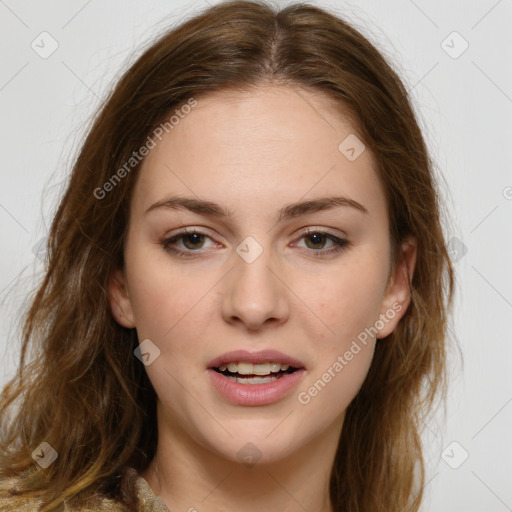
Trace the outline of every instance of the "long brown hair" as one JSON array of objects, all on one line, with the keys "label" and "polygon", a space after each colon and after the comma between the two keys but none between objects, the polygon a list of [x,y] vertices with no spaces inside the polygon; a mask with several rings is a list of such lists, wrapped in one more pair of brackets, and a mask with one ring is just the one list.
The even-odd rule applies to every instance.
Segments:
[{"label": "long brown hair", "polygon": [[[385,58],[368,40],[343,19],[307,3],[289,5],[281,10],[263,2],[235,0],[210,7],[158,38],[123,75],[96,116],[74,164],[70,179],[51,226],[48,238],[45,275],[24,315],[20,362],[17,374],[4,388],[1,396],[0,441],[0,479],[22,475],[15,497],[38,497],[48,512],[65,502],[77,504],[92,496],[106,496],[122,504],[125,510],[138,509],[127,467],[142,472],[153,458],[156,447],[156,397],[143,366],[132,353],[138,344],[135,330],[121,327],[110,313],[107,286],[113,270],[123,266],[123,245],[128,226],[130,200],[140,163],[125,165],[177,108],[210,92],[231,88],[244,91],[263,84],[284,84],[325,93],[356,121],[362,138],[374,155],[387,198],[394,262],[400,242],[410,235],[417,237],[418,253],[411,289],[411,304],[393,333],[378,343],[368,376],[356,398],[348,407],[331,476],[330,497],[336,512],[418,511],[421,502],[425,471],[421,443],[421,423],[446,391],[447,322],[453,299],[454,274],[445,243],[440,215],[442,207],[434,178],[434,167],[405,86]],[[58,452],[58,460],[42,471],[30,454],[44,441]],[[26,361],[30,347],[35,357]],[[7,413],[16,403],[18,410]]]}]

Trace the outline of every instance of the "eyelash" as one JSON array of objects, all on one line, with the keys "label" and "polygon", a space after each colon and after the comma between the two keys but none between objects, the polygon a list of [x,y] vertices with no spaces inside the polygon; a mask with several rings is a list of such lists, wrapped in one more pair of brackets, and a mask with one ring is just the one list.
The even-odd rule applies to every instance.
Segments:
[{"label": "eyelash", "polygon": [[[336,254],[345,250],[351,244],[347,239],[342,239],[324,231],[310,229],[302,233],[301,238],[316,234],[324,235],[335,244],[334,248],[327,250],[318,250],[310,249],[313,256],[318,258],[322,258],[332,254]],[[185,228],[183,231],[173,236],[162,241],[161,245],[162,245],[165,251],[181,256],[191,258],[196,257],[197,256],[193,253],[200,252],[200,248],[196,251],[190,250],[184,251],[172,246],[172,244],[185,236],[195,234],[204,235],[208,238],[211,238],[204,233],[196,230],[188,231]]]}]

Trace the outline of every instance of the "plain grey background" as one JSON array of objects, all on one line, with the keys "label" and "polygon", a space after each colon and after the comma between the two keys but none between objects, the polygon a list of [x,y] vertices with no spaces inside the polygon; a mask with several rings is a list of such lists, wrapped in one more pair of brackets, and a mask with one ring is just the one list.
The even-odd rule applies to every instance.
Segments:
[{"label": "plain grey background", "polygon": [[[442,194],[452,221],[445,224],[456,267],[457,291],[455,312],[450,329],[463,347],[464,367],[454,351],[450,351],[451,387],[446,419],[440,413],[426,428],[424,436],[428,469],[425,512],[501,512],[512,510],[512,443],[510,434],[512,422],[512,278],[511,274],[512,164],[512,4],[511,0],[453,1],[400,0],[386,1],[373,0],[359,3],[339,1],[312,2],[348,19],[390,58],[413,95],[416,110],[440,174]],[[1,155],[0,220],[2,249],[0,253],[0,346],[2,357],[0,384],[4,385],[16,369],[19,347],[18,310],[44,270],[36,248],[44,237],[89,120],[112,83],[152,39],[170,25],[177,24],[215,0],[124,2],[120,0],[24,1],[0,0],[0,132]]]}]

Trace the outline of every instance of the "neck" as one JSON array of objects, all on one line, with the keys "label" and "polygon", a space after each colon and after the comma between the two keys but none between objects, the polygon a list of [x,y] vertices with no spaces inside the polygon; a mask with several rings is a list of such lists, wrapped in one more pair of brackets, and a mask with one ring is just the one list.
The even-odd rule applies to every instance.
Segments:
[{"label": "neck", "polygon": [[328,430],[321,432],[307,444],[289,455],[276,461],[257,462],[253,465],[227,459],[199,445],[189,435],[184,438],[174,432],[167,435],[159,429],[159,439],[156,454],[149,466],[141,475],[170,510],[223,512],[247,509],[250,504],[250,512],[265,512],[269,510],[279,510],[283,512],[333,512],[329,492],[330,475],[341,430],[342,419]]}]

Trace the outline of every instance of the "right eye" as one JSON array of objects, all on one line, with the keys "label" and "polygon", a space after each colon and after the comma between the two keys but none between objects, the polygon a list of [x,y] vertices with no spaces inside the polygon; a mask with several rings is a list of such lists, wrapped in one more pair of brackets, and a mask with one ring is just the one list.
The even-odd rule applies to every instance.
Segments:
[{"label": "right eye", "polygon": [[[196,255],[190,253],[196,253],[203,248],[204,240],[207,239],[211,239],[208,235],[196,230],[188,231],[185,229],[180,232],[162,241],[162,245],[165,250],[171,253],[186,257],[195,257]],[[176,242],[180,241],[184,249],[176,247]]]}]

